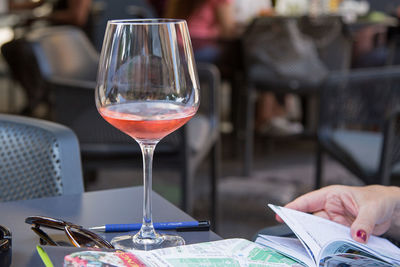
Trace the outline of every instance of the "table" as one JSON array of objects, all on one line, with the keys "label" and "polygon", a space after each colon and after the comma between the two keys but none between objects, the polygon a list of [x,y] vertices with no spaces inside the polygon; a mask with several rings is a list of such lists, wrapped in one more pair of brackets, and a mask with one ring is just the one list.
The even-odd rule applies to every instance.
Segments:
[{"label": "table", "polygon": [[[68,195],[62,196],[20,201],[0,203],[0,224],[9,227],[12,232],[12,266],[36,266],[40,260],[36,252],[35,247],[40,240],[25,222],[27,216],[39,215],[55,217],[79,224],[85,227],[97,226],[109,223],[120,223],[141,222],[142,218],[142,205],[143,187],[136,187],[90,192],[77,195]],[[153,193],[153,221],[189,221],[194,219],[156,193]],[[210,231],[202,232],[178,232],[185,239],[187,244],[218,240],[222,238]],[[108,240],[122,233],[106,233],[102,235]]]}]

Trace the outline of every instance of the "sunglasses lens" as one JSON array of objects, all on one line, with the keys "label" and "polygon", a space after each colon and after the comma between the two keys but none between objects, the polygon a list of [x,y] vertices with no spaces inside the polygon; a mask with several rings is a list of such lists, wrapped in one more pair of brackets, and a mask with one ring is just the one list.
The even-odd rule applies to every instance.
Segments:
[{"label": "sunglasses lens", "polygon": [[68,226],[66,226],[65,229],[67,235],[71,241],[75,246],[82,247],[108,248],[113,248],[113,247],[109,242],[105,240],[101,237],[94,233],[88,230],[81,228],[76,228]]}]

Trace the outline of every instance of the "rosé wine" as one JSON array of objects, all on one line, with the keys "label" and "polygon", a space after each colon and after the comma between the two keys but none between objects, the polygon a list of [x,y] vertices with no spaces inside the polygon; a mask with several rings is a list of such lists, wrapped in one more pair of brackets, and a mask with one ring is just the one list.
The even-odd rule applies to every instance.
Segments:
[{"label": "ros\u00e9 wine", "polygon": [[179,104],[169,102],[157,101],[139,101],[122,104],[105,106],[101,107],[99,111],[103,118],[112,125],[133,138],[138,141],[157,141],[174,131],[183,125],[194,116],[197,108],[184,106]]}]

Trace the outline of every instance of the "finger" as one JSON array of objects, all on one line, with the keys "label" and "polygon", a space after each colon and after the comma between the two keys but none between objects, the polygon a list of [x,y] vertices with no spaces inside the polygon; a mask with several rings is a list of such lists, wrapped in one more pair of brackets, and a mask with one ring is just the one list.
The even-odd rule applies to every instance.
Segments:
[{"label": "finger", "polygon": [[299,197],[285,206],[287,208],[289,208],[304,212],[311,213],[319,211],[323,209],[325,205],[326,197],[328,189],[328,187],[326,188],[321,189],[311,192]]},{"label": "finger", "polygon": [[374,235],[381,235],[385,233],[390,228],[391,224],[391,220],[388,220],[380,224],[377,225],[376,224],[372,233]]},{"label": "finger", "polygon": [[324,218],[325,219],[330,220],[330,218],[328,214],[324,211],[317,211],[319,212],[314,212],[313,215]]},{"label": "finger", "polygon": [[330,219],[332,221],[346,226],[350,227],[353,222],[354,221],[349,219],[349,218],[342,215],[334,215],[336,216],[331,216]]},{"label": "finger", "polygon": [[349,219],[341,214],[330,214],[324,211],[319,211],[312,214],[323,218],[343,225],[350,226],[352,221],[350,223]]},{"label": "finger", "polygon": [[280,216],[276,214],[275,217],[275,218],[278,222],[283,223],[284,222],[280,217]]},{"label": "finger", "polygon": [[378,211],[376,209],[370,208],[372,207],[367,205],[360,208],[356,218],[351,226],[351,235],[354,240],[359,242],[362,243],[367,243],[368,239],[373,232],[375,226],[377,221],[378,221],[379,217]]}]

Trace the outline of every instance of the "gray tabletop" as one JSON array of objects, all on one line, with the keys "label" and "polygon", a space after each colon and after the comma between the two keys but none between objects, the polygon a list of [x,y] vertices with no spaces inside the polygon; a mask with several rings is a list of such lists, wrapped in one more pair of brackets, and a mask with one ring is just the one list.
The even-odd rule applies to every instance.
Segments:
[{"label": "gray tabletop", "polygon": [[[12,233],[12,266],[36,266],[38,257],[35,248],[38,243],[39,239],[25,222],[27,216],[37,215],[48,216],[63,219],[87,227],[103,225],[109,223],[124,223],[141,222],[142,216],[142,203],[143,187],[133,187],[131,188],[126,188],[92,192],[88,192],[81,195],[72,195],[21,201],[0,203],[0,224],[9,227]],[[153,193],[153,221],[187,221],[194,219],[156,193]],[[217,240],[222,239],[217,235],[209,230],[204,232],[183,232],[177,233],[185,239],[187,244]],[[112,233],[102,234],[108,241],[117,234]]]}]

